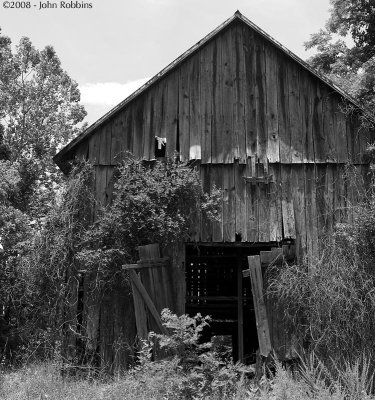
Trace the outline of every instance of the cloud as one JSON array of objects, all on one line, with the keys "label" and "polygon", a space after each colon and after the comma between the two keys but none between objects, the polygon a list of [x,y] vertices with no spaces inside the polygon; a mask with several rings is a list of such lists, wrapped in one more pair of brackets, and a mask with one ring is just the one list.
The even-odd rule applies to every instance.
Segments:
[{"label": "cloud", "polygon": [[115,106],[131,94],[149,80],[151,78],[142,78],[137,80],[128,82],[124,84],[116,82],[92,83],[88,83],[83,85],[79,87],[81,94],[81,102],[85,105]]}]

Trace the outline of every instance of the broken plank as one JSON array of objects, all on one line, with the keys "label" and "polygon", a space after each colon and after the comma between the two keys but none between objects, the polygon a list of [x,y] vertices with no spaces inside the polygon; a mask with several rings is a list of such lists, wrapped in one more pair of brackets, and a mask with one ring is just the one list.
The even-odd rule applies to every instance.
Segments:
[{"label": "broken plank", "polygon": [[272,350],[271,344],[269,327],[268,322],[267,313],[263,291],[263,282],[261,266],[260,260],[260,256],[249,256],[248,259],[251,283],[255,312],[259,346],[260,354],[265,357],[269,357],[268,356]]},{"label": "broken plank", "polygon": [[161,333],[166,334],[167,334],[166,328],[163,325],[158,312],[157,311],[154,304],[146,290],[137,274],[134,270],[130,269],[128,272],[131,279],[132,283],[138,291],[155,321]]}]

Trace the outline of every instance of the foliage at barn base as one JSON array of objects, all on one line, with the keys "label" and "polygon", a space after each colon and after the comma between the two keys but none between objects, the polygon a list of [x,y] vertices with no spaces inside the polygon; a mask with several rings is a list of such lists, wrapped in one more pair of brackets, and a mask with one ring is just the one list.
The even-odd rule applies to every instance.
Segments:
[{"label": "foliage at barn base", "polygon": [[[76,256],[85,270],[88,281],[88,290],[104,302],[112,302],[121,293],[123,305],[119,308],[126,310],[126,329],[118,346],[125,367],[135,361],[132,351],[136,334],[134,308],[130,282],[126,272],[122,270],[122,264],[135,263],[139,258],[137,247],[145,244],[156,243],[160,244],[162,250],[177,251],[180,244],[187,240],[192,229],[199,219],[201,211],[211,219],[217,216],[221,202],[221,191],[215,189],[209,194],[203,192],[198,170],[173,159],[148,163],[137,159],[128,154],[114,175],[114,198],[111,206],[104,208],[98,208],[95,222],[86,235],[84,248]],[[95,339],[90,332],[86,349],[95,348]]]},{"label": "foliage at barn base", "polygon": [[[89,281],[99,293],[109,293],[120,288],[129,300],[129,307],[133,307],[129,281],[121,267],[124,263],[135,262],[138,258],[136,246],[158,241],[164,248],[186,239],[201,210],[212,218],[216,217],[221,199],[221,192],[215,189],[211,195],[202,192],[198,171],[177,161],[155,162],[149,165],[130,156],[119,166],[115,180],[115,197],[111,206],[103,207],[95,202],[91,189],[93,185],[93,170],[90,164],[83,162],[74,167],[62,191],[46,216],[41,230],[28,235],[26,250],[18,254],[12,271],[17,274],[17,287],[21,292],[16,294],[17,302],[14,306],[22,316],[12,309],[12,315],[16,322],[12,332],[17,332],[19,339],[12,349],[14,362],[22,354],[22,361],[54,356],[61,350],[60,357],[74,363],[95,362],[95,349],[90,348],[83,323],[82,309],[77,310],[79,288],[86,277],[95,277]],[[134,316],[128,322],[135,325]],[[93,223],[93,209],[97,214]]]}]

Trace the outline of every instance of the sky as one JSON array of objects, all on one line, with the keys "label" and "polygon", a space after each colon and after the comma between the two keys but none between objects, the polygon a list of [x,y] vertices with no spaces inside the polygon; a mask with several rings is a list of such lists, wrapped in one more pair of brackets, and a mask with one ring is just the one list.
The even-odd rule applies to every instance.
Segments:
[{"label": "sky", "polygon": [[[88,113],[86,120],[89,124],[93,123],[162,69],[231,16],[238,10],[249,19],[302,59],[306,59],[310,55],[304,51],[303,43],[309,39],[310,35],[322,29],[329,16],[330,0],[119,0],[49,1],[50,5],[55,3],[57,8],[40,8],[40,0],[31,0],[29,9],[4,8],[4,1],[0,1],[0,26],[3,35],[9,36],[15,45],[23,35],[29,37],[36,48],[41,49],[47,45],[53,45],[62,63],[62,66],[79,85],[81,92],[81,100]],[[61,3],[77,3],[87,7],[63,9]]]}]

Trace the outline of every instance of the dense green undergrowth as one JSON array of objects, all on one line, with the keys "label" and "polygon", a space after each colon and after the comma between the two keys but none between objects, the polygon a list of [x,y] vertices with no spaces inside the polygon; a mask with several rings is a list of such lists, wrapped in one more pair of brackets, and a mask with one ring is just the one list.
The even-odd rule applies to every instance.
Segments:
[{"label": "dense green undergrowth", "polygon": [[183,374],[179,368],[176,359],[160,362],[150,362],[146,368],[131,370],[108,381],[66,378],[61,377],[59,366],[52,363],[36,364],[11,372],[1,375],[0,392],[0,398],[6,400],[38,400],[42,399],[59,400],[69,399],[74,400],[131,400],[198,399],[293,400],[313,399],[318,400],[373,400],[375,397],[366,393],[372,381],[372,377],[366,376],[367,361],[362,359],[340,371],[339,378],[333,381],[329,382],[324,372],[324,366],[315,360],[313,364],[301,364],[301,368],[293,374],[277,363],[275,374],[267,378],[263,376],[259,381],[241,378],[225,392],[214,390],[209,393],[205,392],[200,386],[196,386],[193,393],[185,394],[186,387],[191,386],[189,373]]},{"label": "dense green undergrowth", "polygon": [[[199,314],[193,318],[186,315],[178,317],[166,309],[162,313],[163,323],[168,330],[168,335],[151,335],[149,341],[144,341],[139,352],[136,366],[129,370],[110,377],[99,374],[92,375],[83,369],[64,365],[57,361],[29,365],[14,371],[2,372],[0,376],[0,398],[6,400],[31,399],[51,399],[55,400],[70,399],[94,400],[99,399],[117,400],[187,399],[191,400],[206,399],[261,399],[300,400],[304,399],[329,400],[349,399],[354,400],[370,400],[375,398],[370,395],[373,391],[370,359],[361,356],[354,363],[347,362],[335,367],[335,371],[327,368],[314,353],[302,356],[292,370],[286,368],[275,359],[270,360],[258,375],[252,367],[246,367],[238,363],[234,364],[224,349],[215,348],[209,344],[200,342],[200,334],[209,321],[209,317],[202,318]],[[154,361],[153,356],[164,351],[165,358]]]}]

